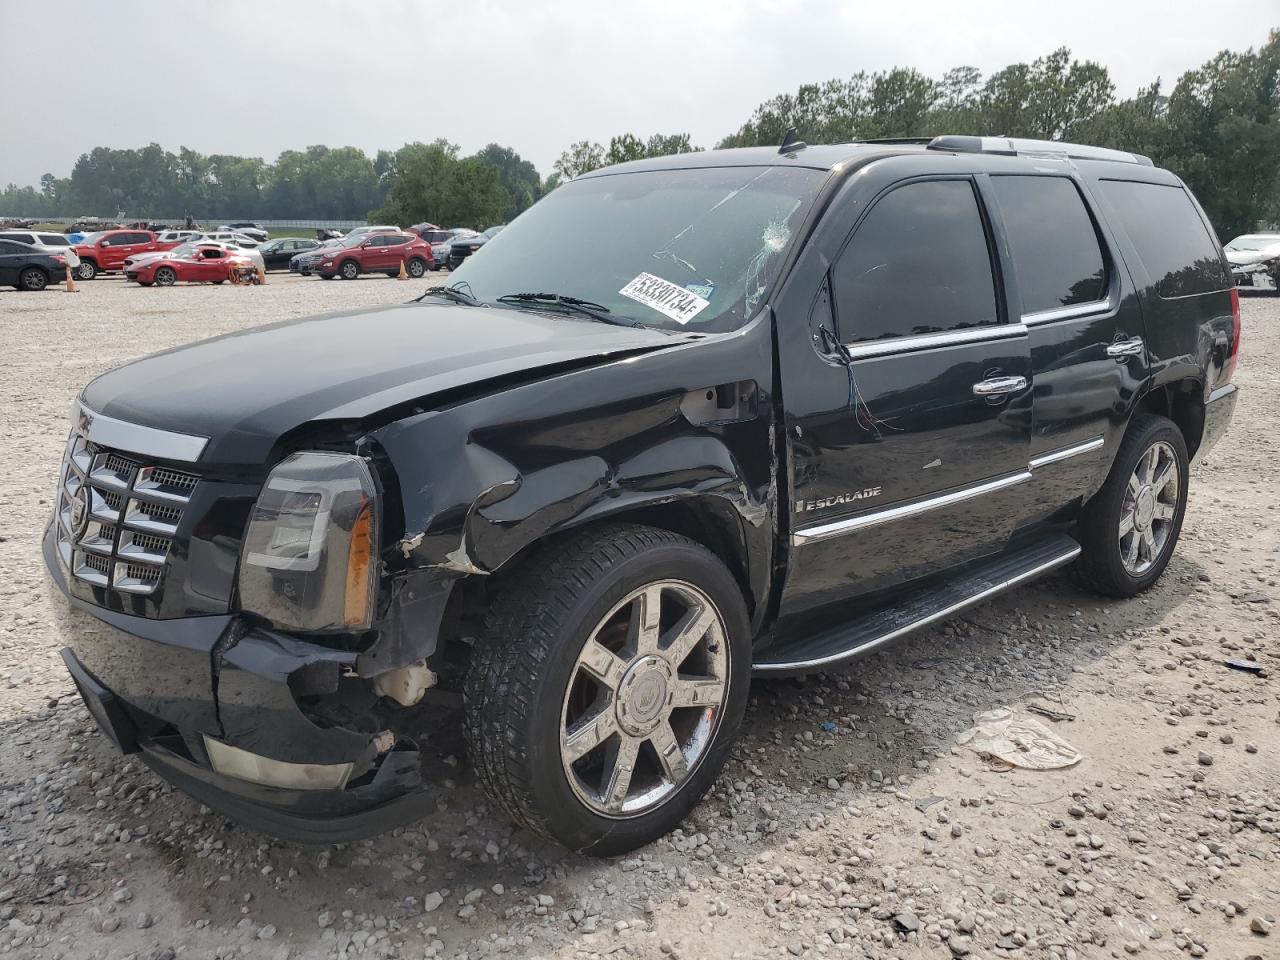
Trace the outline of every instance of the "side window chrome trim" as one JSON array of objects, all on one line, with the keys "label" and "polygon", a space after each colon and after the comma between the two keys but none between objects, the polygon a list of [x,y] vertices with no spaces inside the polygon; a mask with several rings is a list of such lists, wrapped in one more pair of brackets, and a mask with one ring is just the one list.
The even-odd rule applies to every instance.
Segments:
[{"label": "side window chrome trim", "polygon": [[1010,487],[1031,480],[1031,474],[1028,470],[991,480],[927,499],[797,530],[792,534],[792,544],[796,547],[837,537],[862,529],[902,519],[956,504]]},{"label": "side window chrome trim", "polygon": [[873,341],[861,341],[845,345],[849,355],[855,359],[931,349],[978,342],[1012,339],[1026,335],[1028,331],[1024,323],[995,324],[976,328],[941,332]]},{"label": "side window chrome trim", "polygon": [[1105,314],[1117,310],[1117,305],[1113,299],[1105,300],[1067,306],[1023,315],[1020,320],[1024,325],[1031,326],[1061,320]]}]

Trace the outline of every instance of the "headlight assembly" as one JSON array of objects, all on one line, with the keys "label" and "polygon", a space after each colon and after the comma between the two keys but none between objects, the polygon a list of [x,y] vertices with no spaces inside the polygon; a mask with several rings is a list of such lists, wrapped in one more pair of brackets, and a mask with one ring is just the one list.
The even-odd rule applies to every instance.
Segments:
[{"label": "headlight assembly", "polygon": [[312,631],[369,628],[372,619],[377,572],[379,518],[377,489],[366,461],[356,456],[305,451],[289,457],[272,470],[252,511],[242,548],[239,576],[240,605],[242,610],[260,615],[281,628]]}]

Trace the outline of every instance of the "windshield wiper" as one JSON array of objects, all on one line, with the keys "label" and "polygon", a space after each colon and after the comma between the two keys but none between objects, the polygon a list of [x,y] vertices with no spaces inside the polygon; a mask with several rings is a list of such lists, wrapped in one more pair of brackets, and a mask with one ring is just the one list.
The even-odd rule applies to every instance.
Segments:
[{"label": "windshield wiper", "polygon": [[421,296],[415,298],[414,302],[419,302],[427,296],[442,296],[455,302],[470,306],[483,306],[483,303],[472,296],[455,287],[436,285],[426,289]]},{"label": "windshield wiper", "polygon": [[517,293],[504,295],[497,298],[498,303],[517,303],[544,304],[558,306],[608,324],[631,327],[644,328],[644,324],[631,318],[614,314],[605,306],[575,297],[552,293]]}]

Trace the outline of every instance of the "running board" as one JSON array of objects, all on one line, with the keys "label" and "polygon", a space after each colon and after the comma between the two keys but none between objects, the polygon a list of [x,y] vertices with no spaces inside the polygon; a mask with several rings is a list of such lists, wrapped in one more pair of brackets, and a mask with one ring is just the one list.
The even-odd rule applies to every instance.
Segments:
[{"label": "running board", "polygon": [[793,639],[774,641],[756,652],[753,670],[756,675],[778,675],[803,673],[837,666],[864,655],[918,629],[945,620],[964,609],[1067,564],[1080,554],[1082,548],[1067,535],[1054,535],[1020,549],[979,562],[953,580],[919,588],[886,607],[880,607],[831,628]]}]

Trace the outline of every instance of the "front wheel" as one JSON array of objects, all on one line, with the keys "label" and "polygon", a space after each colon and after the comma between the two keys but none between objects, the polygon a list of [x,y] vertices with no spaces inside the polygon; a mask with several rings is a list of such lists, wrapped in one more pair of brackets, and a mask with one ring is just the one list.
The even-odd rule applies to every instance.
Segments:
[{"label": "front wheel", "polygon": [[176,273],[171,267],[162,267],[156,270],[154,277],[155,283],[160,286],[172,286],[176,281]]},{"label": "front wheel", "polygon": [[580,852],[606,857],[633,849],[674,830],[715,780],[740,724],[748,694],[751,656],[748,615],[738,585],[726,567],[701,545],[669,531],[637,526],[611,526],[572,535],[538,548],[514,572],[499,579],[465,684],[468,739],[479,777],[491,799],[516,822]]},{"label": "front wheel", "polygon": [[340,275],[343,280],[353,280],[358,277],[360,270],[359,266],[354,260],[347,260],[342,263],[340,270]]},{"label": "front wheel", "polygon": [[1149,588],[1160,576],[1169,562],[1179,536],[1187,501],[1189,462],[1185,440],[1179,428],[1166,417],[1140,413],[1131,421],[1105,484],[1085,507],[1075,533],[1083,549],[1072,570],[1078,582],[1088,589],[1108,596],[1131,597]]}]

